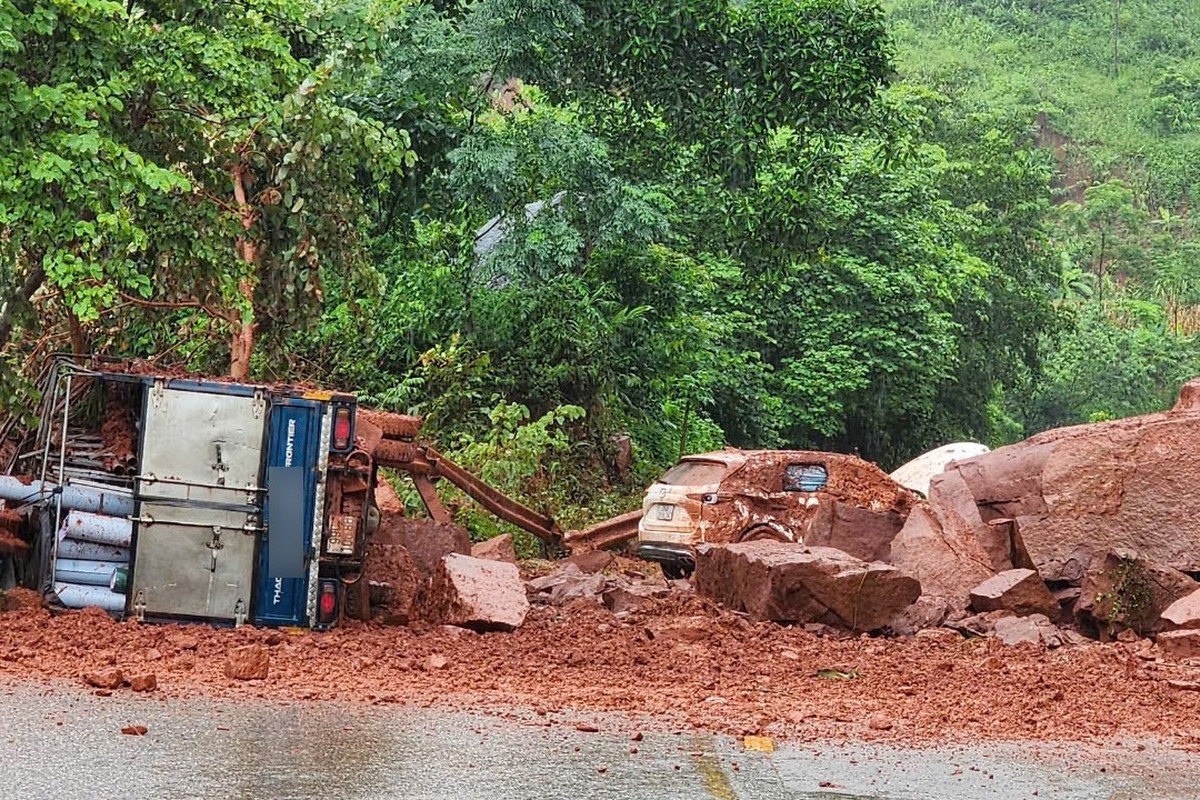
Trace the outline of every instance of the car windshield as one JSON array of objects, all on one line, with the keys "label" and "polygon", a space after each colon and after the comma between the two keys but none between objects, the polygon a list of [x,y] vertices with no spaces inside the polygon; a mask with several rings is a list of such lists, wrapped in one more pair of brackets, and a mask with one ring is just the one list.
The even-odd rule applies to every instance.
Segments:
[{"label": "car windshield", "polygon": [[702,461],[684,461],[679,463],[666,472],[659,482],[670,485],[705,485],[719,483],[728,471],[728,466],[720,462]]}]

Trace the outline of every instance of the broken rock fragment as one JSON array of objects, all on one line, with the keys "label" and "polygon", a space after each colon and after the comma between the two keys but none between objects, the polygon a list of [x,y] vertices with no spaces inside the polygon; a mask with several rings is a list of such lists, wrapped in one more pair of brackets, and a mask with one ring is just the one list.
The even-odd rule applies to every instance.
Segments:
[{"label": "broken rock fragment", "polygon": [[635,611],[652,598],[670,595],[670,589],[666,587],[641,585],[636,584],[626,585],[618,584],[604,591],[602,601],[606,608],[614,614],[621,614]]},{"label": "broken rock fragment", "polygon": [[517,558],[513,541],[511,534],[502,534],[472,545],[471,550],[472,557],[488,560],[516,563]]},{"label": "broken rock fragment", "polygon": [[585,573],[598,573],[609,567],[615,561],[612,553],[606,550],[592,550],[575,554],[563,560],[565,565],[574,565]]},{"label": "broken rock fragment", "polygon": [[229,678],[237,680],[263,680],[268,677],[270,660],[268,651],[260,645],[249,645],[230,649],[228,653],[223,673]]},{"label": "broken rock fragment", "polygon": [[150,692],[157,689],[157,679],[155,673],[146,673],[130,677],[130,686],[133,692]]},{"label": "broken rock fragment", "polygon": [[817,547],[807,548],[790,543],[762,540],[722,546],[702,545],[698,547],[695,580],[697,592],[721,603],[732,610],[745,612],[753,619],[827,624],[854,630],[869,631],[884,627],[921,594],[920,584],[894,567],[876,562],[866,562],[832,548]]},{"label": "broken rock fragment", "polygon": [[1014,645],[1023,643],[1042,644],[1049,648],[1057,647],[1063,644],[1063,640],[1057,628],[1044,614],[1034,614],[1029,616],[1021,617],[1010,616],[997,619],[994,626],[994,635],[1007,645]]},{"label": "broken rock fragment", "polygon": [[415,519],[395,518],[385,520],[374,538],[383,543],[402,545],[420,577],[426,578],[436,572],[443,557],[453,553],[466,555],[471,553],[471,544],[468,532],[460,526],[449,523],[441,523],[427,519]]},{"label": "broken rock fragment", "polygon": [[963,610],[968,607],[970,590],[993,574],[988,557],[973,536],[965,536],[956,528],[945,529],[927,505],[920,505],[912,509],[903,528],[891,544],[890,563],[919,582],[925,596],[943,598],[952,610]]},{"label": "broken rock fragment", "polygon": [[120,687],[124,681],[124,675],[120,669],[106,669],[88,673],[83,676],[83,680],[87,685],[102,689],[112,690]]},{"label": "broken rock fragment", "polygon": [[1194,629],[1200,628],[1200,588],[1176,600],[1163,612],[1161,619],[1169,628]]},{"label": "broken rock fragment", "polygon": [[420,616],[435,624],[449,624],[481,631],[494,630],[513,630],[522,624],[530,607],[516,564],[480,559],[454,553],[444,556],[426,591],[419,601]]},{"label": "broken rock fragment", "polygon": [[1058,619],[1060,612],[1060,605],[1036,571],[1028,569],[1014,569],[1001,572],[976,586],[970,593],[971,605],[976,612],[1007,610],[1019,615],[1039,613],[1051,619]]},{"label": "broken rock fragment", "polygon": [[1200,658],[1200,630],[1179,630],[1159,634],[1155,639],[1164,658],[1175,661],[1186,659]]}]

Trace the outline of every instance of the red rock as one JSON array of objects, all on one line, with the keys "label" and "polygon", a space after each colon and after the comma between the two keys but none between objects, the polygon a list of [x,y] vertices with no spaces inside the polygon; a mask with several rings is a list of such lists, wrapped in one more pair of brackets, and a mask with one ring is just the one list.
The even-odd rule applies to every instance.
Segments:
[{"label": "red rock", "polygon": [[448,624],[480,630],[513,630],[522,624],[530,608],[518,568],[513,564],[479,559],[457,554],[443,556],[440,567],[434,574],[428,589],[418,601],[421,617],[435,624]]},{"label": "red rock", "polygon": [[1008,610],[1020,615],[1039,613],[1056,620],[1060,614],[1060,606],[1036,571],[1028,569],[1013,569],[1004,571],[986,580],[973,588],[970,595],[972,608],[978,612]]},{"label": "red rock", "polygon": [[228,653],[223,673],[229,678],[237,680],[262,680],[267,678],[269,673],[270,656],[267,650],[260,645],[249,645],[231,649]]},{"label": "red rock", "polygon": [[1200,658],[1200,630],[1179,630],[1159,634],[1155,639],[1164,658],[1171,660],[1178,660]]},{"label": "red rock", "polygon": [[1143,634],[1162,630],[1166,625],[1162,616],[1171,605],[1200,589],[1200,584],[1181,572],[1141,558],[1125,557],[1117,553],[1110,552],[1093,560],[1084,579],[1080,598],[1076,605],[1077,613],[1111,629],[1121,626],[1133,629]]},{"label": "red rock", "polygon": [[1047,647],[1058,647],[1064,642],[1057,629],[1045,615],[1034,614],[1026,617],[1009,616],[995,620],[994,635],[1008,646],[1023,643],[1043,644]]},{"label": "red rock", "polygon": [[99,688],[111,690],[116,689],[123,685],[124,681],[124,675],[120,669],[109,669],[88,673],[83,676],[83,681],[88,685]]},{"label": "red rock", "polygon": [[957,631],[952,629],[935,627],[917,631],[915,635],[917,639],[944,643],[949,644],[960,644],[963,640],[963,636]]},{"label": "red rock", "polygon": [[1200,628],[1200,588],[1174,601],[1162,614],[1161,619],[1166,625],[1173,628],[1193,629]]},{"label": "red rock", "polygon": [[650,586],[633,584],[614,586],[605,590],[602,595],[602,603],[614,614],[623,614],[632,612],[637,610],[652,598],[670,595],[670,589],[659,586]]},{"label": "red rock", "polygon": [[595,725],[590,723],[580,723],[576,725],[576,730],[583,732],[599,732],[600,728]]},{"label": "red rock", "polygon": [[126,726],[121,729],[121,734],[130,735],[142,736],[147,734],[148,728],[143,725],[129,725],[131,726]]},{"label": "red rock", "polygon": [[404,504],[388,480],[380,474],[377,478],[374,493],[375,502],[381,513],[387,515],[402,515],[405,510]]},{"label": "red rock", "polygon": [[991,571],[1002,571],[1013,568],[1011,540],[1007,528],[1001,529],[988,525],[984,520],[968,485],[960,473],[956,471],[950,471],[934,477],[930,483],[929,506],[944,531],[961,541],[976,543],[985,555],[985,563]]},{"label": "red rock", "polygon": [[894,619],[890,621],[888,627],[895,634],[905,636],[912,635],[924,629],[935,628],[943,623],[953,610],[950,604],[945,598],[932,595],[922,595],[912,604],[898,614]]},{"label": "red rock", "polygon": [[1200,482],[1200,462],[1178,457],[1200,446],[1200,412],[1192,409],[1192,389],[1177,411],[1047,431],[1023,442],[955,464],[950,470],[962,475],[979,509],[989,515],[1013,518],[1032,565],[1048,581],[1079,579],[1091,553],[1132,552],[1153,563],[1184,572],[1200,570],[1200,494],[1193,490]]},{"label": "red rock", "polygon": [[763,540],[722,546],[702,545],[698,547],[694,579],[697,593],[715,600],[733,610],[747,612],[752,619],[820,623],[856,630],[868,631],[882,628],[920,595],[920,583],[891,566],[876,562],[868,563],[835,549],[818,547],[804,548],[791,543]]},{"label": "red rock", "polygon": [[1194,411],[1200,411],[1200,378],[1194,378],[1188,381],[1181,387],[1177,401],[1172,410],[1173,412]]},{"label": "red rock", "polygon": [[562,560],[562,565],[572,564],[576,566],[584,573],[599,573],[610,566],[614,560],[613,554],[606,550],[591,550],[578,553]]},{"label": "red rock", "polygon": [[408,519],[396,517],[385,517],[373,539],[381,544],[399,545],[403,547],[418,575],[423,578],[428,578],[437,570],[443,557],[453,553],[467,555],[471,554],[471,543],[467,529],[448,523],[440,523],[427,519]]},{"label": "red rock", "polygon": [[892,510],[879,511],[834,500],[826,500],[820,504],[818,511],[805,531],[803,539],[806,545],[835,548],[866,561],[888,561],[892,542],[904,525],[904,516]]},{"label": "red rock", "polygon": [[152,673],[146,673],[130,678],[130,685],[133,692],[150,692],[156,690],[157,686],[157,682],[156,675]]},{"label": "red rock", "polygon": [[422,670],[429,672],[444,669],[448,666],[449,662],[447,658],[439,654],[433,654],[426,657],[422,663]]},{"label": "red rock", "polygon": [[988,556],[973,536],[964,537],[954,529],[945,530],[927,506],[921,504],[911,511],[904,527],[891,544],[890,563],[919,582],[924,596],[942,598],[954,611],[968,608],[970,590],[993,574]]},{"label": "red rock", "polygon": [[630,740],[636,742],[643,741],[644,735],[639,731],[635,731],[630,734]]},{"label": "red rock", "polygon": [[503,534],[471,545],[471,557],[512,563],[516,563],[517,558],[513,541],[511,534]]},{"label": "red rock", "polygon": [[894,724],[891,718],[881,712],[876,712],[871,715],[868,721],[869,728],[873,730],[883,731],[890,730]]}]

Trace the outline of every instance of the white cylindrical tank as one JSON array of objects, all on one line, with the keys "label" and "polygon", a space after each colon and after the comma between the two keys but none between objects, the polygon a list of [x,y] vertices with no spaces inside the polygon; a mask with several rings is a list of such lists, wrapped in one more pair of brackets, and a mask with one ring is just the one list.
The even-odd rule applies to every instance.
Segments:
[{"label": "white cylindrical tank", "polygon": [[57,552],[58,559],[77,559],[106,562],[118,562],[125,563],[130,560],[130,549],[126,547],[120,547],[68,538],[60,537]]},{"label": "white cylindrical tank", "polygon": [[112,581],[113,573],[120,564],[113,562],[108,562],[60,558],[56,561],[54,573],[56,581],[65,583],[108,587]]},{"label": "white cylindrical tank", "polygon": [[132,537],[132,522],[127,519],[80,511],[72,511],[67,514],[60,532],[62,537],[112,546],[129,548]]},{"label": "white cylindrical tank", "polygon": [[109,611],[115,612],[123,610],[125,605],[125,595],[114,592],[105,586],[95,586],[56,582],[53,587],[62,604],[70,608],[83,608],[93,606]]}]

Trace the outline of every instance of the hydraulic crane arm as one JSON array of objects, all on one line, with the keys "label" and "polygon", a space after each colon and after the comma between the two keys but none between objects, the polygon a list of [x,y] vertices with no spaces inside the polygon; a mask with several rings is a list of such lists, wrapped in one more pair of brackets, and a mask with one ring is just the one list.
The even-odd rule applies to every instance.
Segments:
[{"label": "hydraulic crane arm", "polygon": [[420,425],[420,418],[377,412],[360,411],[356,422],[358,439],[365,444],[374,444],[372,455],[375,464],[409,473],[432,518],[444,522],[453,521],[437,494],[433,483],[440,478],[444,478],[460,489],[494,515],[536,536],[547,544],[561,545],[562,532],[552,518],[536,511],[511,498],[467,471],[450,459],[427,445],[415,441],[415,435]]}]

